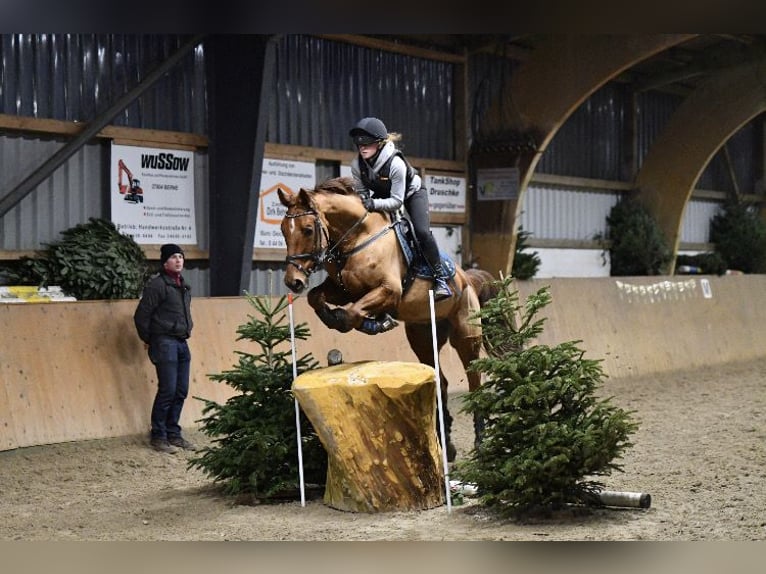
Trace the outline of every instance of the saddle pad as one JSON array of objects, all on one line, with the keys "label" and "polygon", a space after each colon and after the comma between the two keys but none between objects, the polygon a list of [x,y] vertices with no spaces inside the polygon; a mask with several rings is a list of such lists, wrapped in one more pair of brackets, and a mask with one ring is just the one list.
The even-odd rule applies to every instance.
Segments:
[{"label": "saddle pad", "polygon": [[[403,217],[393,224],[399,245],[405,257],[408,267],[413,274],[421,278],[433,279],[433,272],[420,252],[409,221]],[[454,277],[456,270],[455,264],[448,254],[440,250],[439,252],[442,265],[449,279]]]}]

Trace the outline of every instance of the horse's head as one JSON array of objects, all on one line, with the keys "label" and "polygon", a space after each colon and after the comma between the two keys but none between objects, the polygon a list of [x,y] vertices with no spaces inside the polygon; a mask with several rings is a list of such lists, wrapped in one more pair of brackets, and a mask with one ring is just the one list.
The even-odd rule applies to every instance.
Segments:
[{"label": "horse's head", "polygon": [[296,194],[290,191],[279,188],[278,195],[281,202],[288,209],[281,223],[281,230],[284,237],[288,253],[286,259],[287,264],[284,281],[287,287],[295,293],[300,293],[308,286],[308,277],[314,272],[321,268],[327,240],[323,225],[309,191],[302,189]]}]

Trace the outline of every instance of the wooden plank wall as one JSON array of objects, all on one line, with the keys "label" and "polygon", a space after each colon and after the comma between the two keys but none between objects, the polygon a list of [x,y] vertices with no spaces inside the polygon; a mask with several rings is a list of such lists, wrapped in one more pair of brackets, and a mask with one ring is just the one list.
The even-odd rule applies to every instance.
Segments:
[{"label": "wooden plank wall", "polygon": [[[156,387],[154,370],[134,329],[132,319],[136,301],[75,302],[7,304],[0,307],[0,450],[51,443],[148,433],[150,409]],[[602,359],[605,373],[612,378],[657,373],[753,359],[766,355],[763,342],[766,331],[766,276],[744,276],[707,277],[711,298],[705,298],[700,277],[551,279],[520,282],[518,286],[522,298],[549,284],[554,302],[543,311],[547,321],[539,342],[552,345],[577,339],[587,358]],[[236,328],[257,312],[242,298],[194,298],[193,305],[195,328],[190,343],[193,356],[191,394],[224,403],[233,391],[223,384],[212,382],[207,375],[230,369],[238,362],[235,350],[248,351],[249,341],[237,341]],[[326,329],[307,306],[304,298],[297,298],[294,309],[295,322],[307,322],[312,334],[311,340],[298,343],[298,354],[311,353],[324,366],[328,349],[339,348],[347,362],[366,360],[415,361],[414,354],[407,348],[402,327],[373,337],[358,333],[342,334]],[[454,352],[445,349],[439,359],[454,392],[467,389],[465,375]],[[202,401],[188,399],[181,422],[185,426],[195,425],[201,415]]]},{"label": "wooden plank wall", "polygon": [[[144,433],[149,431],[149,415],[156,388],[155,372],[135,331],[132,318],[136,300],[6,304],[0,307],[0,450],[36,445]],[[192,308],[195,325],[191,339],[192,371],[190,397],[197,396],[223,403],[234,392],[224,384],[211,381],[207,375],[232,369],[239,362],[235,350],[256,352],[250,341],[237,341],[236,328],[257,313],[243,297],[194,298]],[[324,367],[328,350],[340,347],[347,362],[368,359],[415,361],[415,356],[406,345],[401,328],[374,338],[363,334],[347,335],[329,331],[318,320],[301,297],[294,304],[295,322],[308,322],[312,335],[310,344],[298,341],[297,354],[312,353]],[[195,425],[202,414],[203,402],[188,398],[182,416],[182,426]]]},{"label": "wooden plank wall", "polygon": [[[585,358],[603,359],[602,367],[607,376],[615,378],[690,369],[711,365],[750,360],[766,355],[763,339],[766,334],[766,275],[734,275],[724,276],[624,277],[535,279],[518,283],[520,297],[523,298],[549,284],[553,302],[541,313],[547,320],[538,342],[552,345],[571,340],[581,340],[579,347],[586,351]],[[704,296],[703,281],[709,284],[709,298]]]}]

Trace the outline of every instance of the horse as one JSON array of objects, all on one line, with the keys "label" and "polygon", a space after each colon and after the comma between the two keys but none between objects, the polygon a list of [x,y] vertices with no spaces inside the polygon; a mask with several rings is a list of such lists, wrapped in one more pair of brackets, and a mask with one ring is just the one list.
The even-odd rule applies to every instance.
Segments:
[{"label": "horse", "polygon": [[465,272],[479,299],[480,307],[483,307],[486,302],[497,296],[500,290],[497,281],[493,275],[487,271],[476,267],[469,267]]},{"label": "horse", "polygon": [[[287,249],[284,283],[293,293],[300,294],[307,288],[310,275],[323,268],[327,274],[324,282],[308,291],[307,301],[326,327],[345,333],[355,329],[373,335],[377,326],[386,331],[402,320],[408,344],[420,362],[434,366],[429,290],[433,288],[431,278],[412,275],[393,223],[387,214],[366,211],[349,178],[332,178],[313,189],[301,188],[298,193],[278,188],[278,197],[287,210],[280,225]],[[448,340],[457,353],[466,372],[469,391],[477,390],[481,381],[480,373],[469,371],[469,364],[480,356],[482,347],[481,322],[477,315],[481,305],[476,292],[486,280],[486,273],[466,272],[455,266],[450,285],[453,295],[434,304],[437,345],[439,351]],[[441,395],[443,400],[448,460],[455,460],[455,448],[449,439],[452,419],[446,406],[448,382],[440,369]],[[483,424],[475,419],[474,424],[477,443]]]}]

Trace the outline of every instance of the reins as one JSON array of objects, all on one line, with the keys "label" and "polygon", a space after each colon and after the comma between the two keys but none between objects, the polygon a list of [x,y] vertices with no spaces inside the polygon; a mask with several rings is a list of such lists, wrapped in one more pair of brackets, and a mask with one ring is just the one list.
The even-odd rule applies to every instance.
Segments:
[{"label": "reins", "polygon": [[[363,249],[390,230],[391,226],[386,227],[360,244],[345,252],[340,251],[340,247],[350,234],[365,221],[370,212],[367,212],[343,233],[341,237],[331,246],[329,233],[315,209],[310,209],[299,213],[286,214],[284,218],[293,219],[310,215],[315,216],[315,235],[316,239],[314,251],[310,252],[291,255],[286,256],[286,263],[294,266],[307,276],[323,268],[326,263],[338,263],[339,269],[343,267],[347,258]],[[313,262],[314,266],[308,269],[299,262],[307,259]],[[330,247],[323,247],[323,237],[325,244]]]},{"label": "reins", "polygon": [[[359,247],[355,247],[351,250],[344,253],[340,251],[340,246],[351,233],[355,229],[363,223],[369,214],[366,210],[365,214],[348,229],[344,233],[332,247],[328,249],[325,255],[325,262],[336,262],[342,268],[348,256],[358,251]],[[363,243],[365,246],[369,241]],[[318,216],[316,220],[320,220]]]},{"label": "reins", "polygon": [[375,241],[386,234],[392,229],[394,224],[390,224],[385,227],[369,238],[360,244],[348,251],[343,254],[344,259],[362,250]]}]

